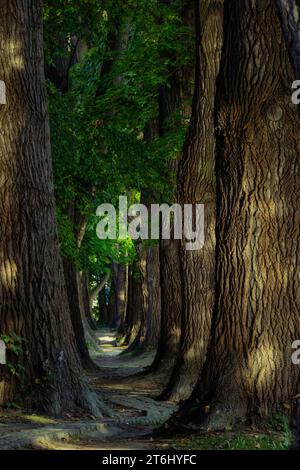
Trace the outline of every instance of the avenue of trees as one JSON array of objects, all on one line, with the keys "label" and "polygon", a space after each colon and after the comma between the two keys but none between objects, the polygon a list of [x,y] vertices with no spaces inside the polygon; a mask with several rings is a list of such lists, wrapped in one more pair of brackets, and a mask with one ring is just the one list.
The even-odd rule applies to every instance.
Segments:
[{"label": "avenue of trees", "polygon": [[[292,343],[300,338],[300,172],[300,108],[292,103],[292,83],[300,77],[300,4],[296,0],[47,0],[0,0],[0,78],[6,85],[6,104],[0,104],[0,338],[7,346],[8,365],[0,365],[0,406],[15,403],[57,416],[80,407],[99,417],[103,411],[101,397],[90,389],[86,371],[98,370],[89,353],[95,345],[95,330],[104,325],[116,330],[118,342],[134,354],[156,350],[154,362],[143,374],[159,381],[162,390],[157,399],[182,402],[175,422],[193,421],[210,429],[222,429],[279,415],[291,416],[295,396],[300,393],[300,366],[292,362]],[[117,207],[119,195],[126,195],[130,203],[205,204],[205,244],[200,250],[188,251],[181,240],[100,240],[96,234],[96,208],[102,203],[110,203]]]}]

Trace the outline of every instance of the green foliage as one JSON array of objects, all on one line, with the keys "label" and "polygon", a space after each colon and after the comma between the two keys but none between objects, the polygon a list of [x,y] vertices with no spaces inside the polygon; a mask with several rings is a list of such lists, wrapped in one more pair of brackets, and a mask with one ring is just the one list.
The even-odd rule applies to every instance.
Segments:
[{"label": "green foliage", "polygon": [[260,425],[257,429],[245,430],[239,432],[235,432],[228,430],[224,432],[204,432],[187,439],[184,439],[178,443],[178,448],[184,449],[203,450],[288,450],[292,441],[292,434],[287,417],[282,415],[274,415],[265,420],[260,421]]},{"label": "green foliage", "polygon": [[[148,187],[157,199],[171,200],[174,186],[174,176],[169,168],[169,161],[177,156],[182,147],[186,128],[180,109],[170,120],[168,132],[149,142],[144,139],[144,128],[158,117],[158,93],[161,86],[169,86],[169,71],[191,61],[192,33],[181,23],[180,16],[182,2],[174,2],[170,5],[161,5],[155,0],[103,0],[85,0],[80,2],[73,0],[46,0],[44,8],[46,70],[50,69],[48,84],[52,152],[59,233],[61,250],[64,255],[73,259],[80,269],[89,270],[92,280],[102,276],[109,268],[111,262],[132,263],[136,257],[135,248],[131,240],[99,240],[96,236],[96,207],[103,202],[117,203],[120,194],[135,194]],[[82,247],[78,249],[74,234],[73,224],[66,215],[68,206],[75,201],[78,210],[88,218],[88,224]],[[66,63],[68,89],[60,89],[57,83],[51,79],[62,63]],[[77,63],[75,57],[79,42],[84,45],[85,52]]]},{"label": "green foliage", "polygon": [[291,442],[291,436],[289,432],[264,434],[252,432],[254,433],[242,433],[238,435],[231,433],[204,433],[186,440],[183,440],[175,446],[177,449],[200,450],[288,450]]},{"label": "green foliage", "polygon": [[60,246],[62,255],[67,257],[71,259],[78,264],[78,259],[79,255],[76,242],[74,233],[73,226],[67,215],[63,214],[59,206],[57,206],[56,216],[59,228],[59,232]]},{"label": "green foliage", "polygon": [[105,29],[105,16],[103,16],[104,11],[101,5],[103,3],[96,0],[45,0],[43,13],[44,19],[44,32],[45,54],[46,60],[48,64],[53,64],[56,59],[61,57],[64,52],[63,46],[63,41],[67,42],[69,49],[73,47],[71,38],[78,37],[85,40],[92,45],[97,39],[99,33]]},{"label": "green foliage", "polygon": [[22,342],[25,340],[19,336],[15,333],[13,332],[9,334],[4,334],[0,335],[0,340],[1,340],[5,343],[7,350],[11,351],[13,353],[17,356],[22,352]]},{"label": "green foliage", "polygon": [[11,374],[14,376],[19,377],[25,370],[25,369],[21,364],[11,363],[13,362],[8,362],[7,361],[6,366]]},{"label": "green foliage", "polygon": [[[17,334],[13,332],[9,334],[4,334],[0,335],[0,339],[5,343],[7,350],[11,353],[17,358],[22,352],[22,344],[24,339],[17,335]],[[5,366],[13,376],[20,376],[25,369],[22,365],[15,362],[7,361]]]}]

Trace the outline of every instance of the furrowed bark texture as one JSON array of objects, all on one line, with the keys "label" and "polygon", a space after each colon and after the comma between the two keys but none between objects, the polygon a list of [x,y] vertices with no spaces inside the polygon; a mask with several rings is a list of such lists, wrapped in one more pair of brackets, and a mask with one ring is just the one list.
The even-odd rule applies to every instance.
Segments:
[{"label": "furrowed bark texture", "polygon": [[216,207],[215,170],[214,102],[217,76],[219,71],[223,33],[223,1],[213,1],[196,2],[196,31],[197,35],[195,89],[190,126],[182,157],[179,162],[178,175],[178,199],[181,204],[191,204],[200,203],[205,205],[205,244],[201,250],[186,251],[183,242],[180,253],[180,258],[182,269],[183,291],[183,304],[181,334],[181,342],[178,359],[169,384],[162,397],[177,401],[189,397],[198,379],[199,371],[204,363],[210,332],[212,312],[214,304],[215,260],[215,211]]},{"label": "furrowed bark texture", "polygon": [[300,218],[298,201],[300,196],[299,173],[300,154],[299,121],[296,107],[291,103],[291,84],[294,78],[276,11],[274,2],[270,0],[226,1],[225,22],[226,28],[222,71],[218,85],[216,117],[218,123],[217,146],[218,203],[217,226],[217,297],[212,339],[204,377],[212,408],[206,420],[209,427],[221,428],[244,418],[284,412],[284,406],[299,389],[299,367],[291,362],[292,342],[300,337],[299,303],[300,299],[299,263],[299,236]]},{"label": "furrowed bark texture", "polygon": [[146,251],[146,283],[144,293],[144,302],[146,326],[145,337],[142,346],[147,349],[152,349],[156,348],[158,343],[161,320],[161,299],[160,276],[160,270],[159,245],[148,247]]},{"label": "furrowed bark texture", "polygon": [[[160,335],[157,352],[154,362],[149,371],[154,371],[162,374],[171,373],[175,363],[180,343],[182,302],[182,292],[181,269],[179,252],[180,250],[180,241],[175,239],[165,240],[160,239],[160,273],[161,295],[161,322]],[[191,106],[193,91],[193,86],[194,64],[192,58],[188,63],[180,67],[174,67],[171,71],[169,81],[169,86],[161,86],[159,94],[159,134],[161,138],[170,132],[178,130],[173,126],[170,128],[169,120],[174,118],[175,113],[180,113],[182,121],[189,121],[191,113]],[[194,32],[194,6],[192,2],[188,2],[182,7],[181,16],[183,25],[190,27],[192,35]],[[178,162],[180,155],[173,157],[169,164],[171,173],[177,174]],[[172,4],[172,0],[161,0],[162,3]],[[177,199],[174,193],[174,201]]]},{"label": "furrowed bark texture", "polygon": [[[23,338],[23,357],[18,357],[25,368],[26,388],[22,388],[22,400],[28,399],[31,405],[54,414],[79,405],[91,408],[91,402],[85,384],[79,358],[75,349],[75,342],[66,295],[62,264],[59,253],[55,216],[47,106],[44,82],[43,43],[42,26],[42,1],[3,0],[1,4],[0,27],[0,62],[1,78],[5,81],[7,89],[7,106],[0,106],[0,208],[1,214],[0,237],[0,316],[1,332],[9,334],[14,332]],[[1,374],[0,385],[0,406],[16,395],[16,391],[11,381]]]}]

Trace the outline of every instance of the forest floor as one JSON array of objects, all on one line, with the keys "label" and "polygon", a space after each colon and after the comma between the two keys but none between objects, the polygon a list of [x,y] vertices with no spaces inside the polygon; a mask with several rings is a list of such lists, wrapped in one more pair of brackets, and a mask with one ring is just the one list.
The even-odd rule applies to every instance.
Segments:
[{"label": "forest floor", "polygon": [[167,420],[176,408],[174,404],[157,402],[154,398],[159,393],[159,385],[152,380],[134,378],[135,375],[152,363],[154,352],[136,355],[125,353],[126,348],[117,346],[114,332],[107,329],[97,331],[99,350],[90,353],[99,368],[96,372],[88,373],[88,377],[92,388],[100,394],[103,402],[103,418],[96,418],[88,415],[76,416],[66,415],[60,419],[56,419],[41,415],[24,413],[19,408],[0,409],[0,449],[32,448],[37,449],[92,449],[96,450],[165,448],[171,445],[170,441],[156,442],[154,448],[154,441],[151,435],[153,431]]},{"label": "forest floor", "polygon": [[92,388],[100,394],[103,402],[103,418],[97,418],[85,414],[75,416],[67,414],[60,419],[29,413],[24,413],[19,409],[0,409],[0,449],[46,449],[69,450],[98,450],[205,449],[286,449],[289,444],[289,437],[287,433],[274,429],[262,432],[250,430],[236,434],[231,432],[223,433],[209,433],[191,436],[187,435],[168,438],[153,438],[153,431],[162,426],[176,409],[176,405],[166,402],[154,400],[161,390],[162,384],[151,375],[137,375],[153,362],[154,353],[137,354],[127,353],[126,348],[117,346],[114,332],[102,328],[97,334],[99,349],[90,354],[100,369],[88,375]]}]

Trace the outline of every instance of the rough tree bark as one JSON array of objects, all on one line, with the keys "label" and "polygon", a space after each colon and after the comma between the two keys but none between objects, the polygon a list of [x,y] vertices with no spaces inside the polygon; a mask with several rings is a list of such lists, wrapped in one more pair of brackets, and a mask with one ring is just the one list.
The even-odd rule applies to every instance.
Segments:
[{"label": "rough tree bark", "polygon": [[[160,273],[161,295],[161,322],[160,335],[156,357],[149,371],[163,376],[167,378],[170,374],[175,364],[180,343],[181,329],[182,295],[181,267],[179,254],[180,248],[180,241],[172,239],[168,240],[160,240]],[[174,114],[180,112],[181,119],[185,121],[190,119],[193,87],[194,64],[192,60],[180,68],[175,67],[171,70],[168,87],[165,85],[160,88],[159,95],[159,133],[160,137],[165,136],[168,132],[177,130],[170,127],[168,123]],[[186,2],[181,9],[181,16],[183,25],[190,27],[194,34],[194,6],[192,2]],[[180,155],[174,156],[170,162],[170,171],[176,175],[178,167],[178,162]],[[173,0],[160,0],[162,3],[170,5]],[[174,193],[174,200],[177,198]]]},{"label": "rough tree bark", "polygon": [[[55,208],[50,151],[50,144],[47,107],[44,79],[42,20],[42,1],[2,0],[1,5],[0,28],[0,71],[7,88],[7,106],[0,106],[0,162],[1,168],[0,191],[1,222],[0,231],[0,318],[1,332],[9,334],[13,332],[23,338],[23,356],[19,358],[25,368],[26,380],[21,381],[23,401],[28,397],[30,405],[54,414],[80,406],[88,407],[98,413],[96,400],[88,392],[76,348],[65,289],[62,264],[59,251],[55,217]],[[0,406],[15,396],[15,385],[3,371],[3,366],[1,371],[0,388]]]},{"label": "rough tree bark", "polygon": [[146,248],[140,260],[140,268],[142,276],[142,308],[144,312],[142,313],[143,324],[140,330],[139,341],[139,347],[144,350],[157,348],[160,328],[161,302],[160,279],[160,269],[159,246],[155,245]]},{"label": "rough tree bark", "polygon": [[299,304],[300,297],[299,264],[300,216],[298,200],[300,196],[299,173],[300,158],[299,119],[297,108],[291,101],[291,87],[294,77],[273,0],[233,0],[225,2],[225,39],[220,80],[218,85],[216,114],[218,126],[217,143],[218,206],[217,221],[217,299],[208,358],[203,379],[210,408],[206,421],[209,427],[222,428],[248,418],[285,412],[285,401],[289,404],[292,396],[299,392],[299,367],[291,362],[292,342],[300,337]]},{"label": "rough tree bark", "polygon": [[[277,6],[282,29],[285,39],[287,48],[293,68],[296,80],[299,80],[300,76],[300,4],[299,0],[287,1],[289,0],[277,0]],[[291,427],[294,433],[294,441],[292,444],[292,449],[300,449],[300,400],[298,394],[293,401],[291,417]],[[298,112],[300,115],[300,106],[298,106]]]},{"label": "rough tree bark", "polygon": [[205,205],[205,244],[201,250],[186,251],[183,242],[180,252],[180,259],[182,268],[183,302],[181,333],[181,342],[178,359],[169,383],[161,397],[177,401],[187,398],[191,393],[198,379],[199,371],[204,363],[210,332],[212,312],[214,304],[215,274],[215,212],[216,208],[215,167],[214,106],[216,83],[220,63],[223,35],[223,0],[214,1],[206,0],[202,2],[196,1],[196,63],[195,86],[190,127],[178,168],[178,200],[181,205],[201,203]]}]

